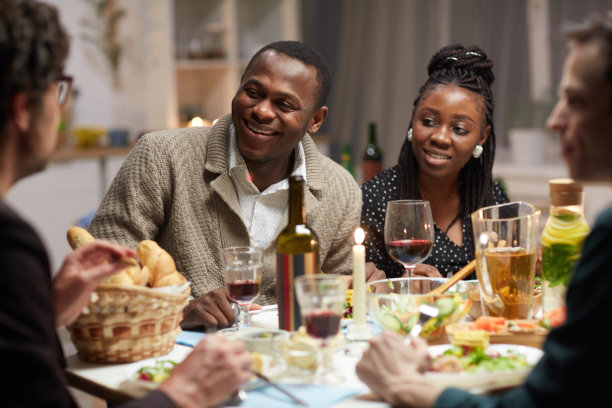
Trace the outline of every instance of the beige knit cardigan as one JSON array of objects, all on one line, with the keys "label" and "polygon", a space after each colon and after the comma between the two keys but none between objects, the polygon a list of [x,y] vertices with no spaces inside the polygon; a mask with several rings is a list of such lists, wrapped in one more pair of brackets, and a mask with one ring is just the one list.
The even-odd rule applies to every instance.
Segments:
[{"label": "beige knit cardigan", "polygon": [[[242,219],[240,205],[229,174],[227,147],[231,115],[226,115],[210,128],[195,128],[167,130],[147,134],[140,138],[113,181],[88,229],[96,237],[134,247],[143,239],[154,239],[174,257],[178,268],[191,282],[193,296],[198,297],[225,284],[222,269],[221,249],[225,247],[250,244],[249,232]],[[352,269],[351,251],[354,229],[359,225],[362,205],[360,188],[352,176],[334,161],[320,154],[310,136],[306,135],[302,140],[306,159],[307,179],[305,190],[305,205],[308,225],[318,234],[322,271],[329,273],[350,274]],[[255,301],[262,304],[276,303],[276,238],[287,223],[288,216],[286,211],[272,242],[264,251],[264,269],[260,296]]]}]

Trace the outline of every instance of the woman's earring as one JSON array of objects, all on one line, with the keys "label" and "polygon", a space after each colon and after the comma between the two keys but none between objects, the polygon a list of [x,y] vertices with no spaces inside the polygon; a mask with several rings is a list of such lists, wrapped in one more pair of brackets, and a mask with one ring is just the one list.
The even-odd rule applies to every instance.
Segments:
[{"label": "woman's earring", "polygon": [[407,133],[406,137],[409,143],[410,142],[412,141],[412,128],[409,128],[409,129]]},{"label": "woman's earring", "polygon": [[483,151],[483,147],[480,145],[476,145],[472,154],[472,155],[474,158],[478,158],[482,155]]}]

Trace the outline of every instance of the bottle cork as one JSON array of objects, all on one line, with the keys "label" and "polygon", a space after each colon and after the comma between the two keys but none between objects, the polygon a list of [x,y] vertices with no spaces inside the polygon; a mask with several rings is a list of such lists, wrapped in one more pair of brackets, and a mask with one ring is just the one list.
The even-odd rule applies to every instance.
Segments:
[{"label": "bottle cork", "polygon": [[562,178],[558,179],[553,179],[549,180],[550,204],[553,206],[564,206],[581,205],[583,200],[583,185],[569,178]]}]

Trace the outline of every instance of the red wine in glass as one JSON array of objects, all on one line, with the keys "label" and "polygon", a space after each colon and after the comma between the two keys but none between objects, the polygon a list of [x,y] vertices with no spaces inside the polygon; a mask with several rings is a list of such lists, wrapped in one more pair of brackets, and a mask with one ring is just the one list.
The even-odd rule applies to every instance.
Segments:
[{"label": "red wine in glass", "polygon": [[230,296],[235,300],[240,303],[247,303],[257,296],[259,292],[260,283],[249,279],[247,280],[237,280],[226,284]]},{"label": "red wine in glass", "polygon": [[390,258],[404,265],[406,276],[410,276],[416,264],[423,262],[430,254],[433,247],[433,242],[435,237],[433,221],[429,202],[422,200],[392,200],[387,203],[384,232],[385,245]]},{"label": "red wine in glass", "polygon": [[335,336],[339,330],[341,315],[331,310],[320,310],[318,311],[314,311],[309,313],[304,317],[307,333],[313,337],[323,339]]},{"label": "red wine in glass", "polygon": [[389,254],[394,260],[405,265],[413,265],[418,263],[425,259],[429,254],[433,245],[433,240],[409,239],[403,239],[401,240],[394,240],[386,243],[386,247]]}]

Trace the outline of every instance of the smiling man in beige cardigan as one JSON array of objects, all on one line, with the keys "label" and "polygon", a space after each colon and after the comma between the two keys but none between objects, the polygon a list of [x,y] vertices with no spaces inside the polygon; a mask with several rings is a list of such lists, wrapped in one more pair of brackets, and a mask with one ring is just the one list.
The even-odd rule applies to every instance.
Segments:
[{"label": "smiling man in beige cardigan", "polygon": [[221,253],[223,247],[253,245],[264,247],[264,267],[258,304],[276,303],[275,246],[278,235],[287,222],[288,176],[296,173],[305,176],[305,208],[309,225],[319,236],[321,268],[324,272],[350,274],[352,267],[351,249],[353,231],[360,223],[361,195],[359,186],[349,173],[336,163],[319,153],[310,135],[318,131],[328,112],[325,102],[330,88],[330,70],[318,52],[301,42],[285,41],[270,44],[259,51],[248,64],[232,104],[232,115],[223,116],[211,127],[161,131],[142,136],[113,182],[91,224],[90,231],[94,236],[134,247],[143,239],[154,239],[174,257],[178,268],[191,282],[195,299],[185,308],[184,329],[202,326],[223,328],[232,324],[234,317],[230,299],[224,286]]}]

